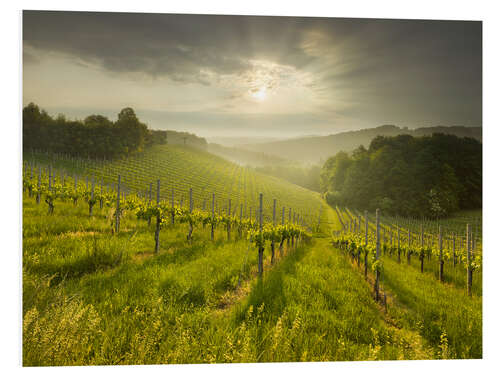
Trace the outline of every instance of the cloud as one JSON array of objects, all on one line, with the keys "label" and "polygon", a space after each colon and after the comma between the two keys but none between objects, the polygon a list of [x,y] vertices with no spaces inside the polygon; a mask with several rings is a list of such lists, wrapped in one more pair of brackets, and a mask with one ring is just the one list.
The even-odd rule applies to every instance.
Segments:
[{"label": "cloud", "polygon": [[[264,88],[270,94],[277,92],[296,96],[288,103],[290,112],[294,112],[299,102],[308,102],[302,109],[309,114],[301,120],[311,119],[309,111],[315,108],[324,116],[340,115],[347,122],[351,119],[361,123],[396,122],[415,123],[424,120],[458,124],[465,122],[481,126],[482,118],[482,26],[480,22],[281,17],[231,16],[34,11],[23,11],[23,54],[25,67],[35,64],[52,54],[62,54],[75,64],[96,67],[113,76],[129,76],[152,80],[168,79],[178,84],[193,84],[203,88],[213,88],[215,97],[222,98],[215,106],[225,111],[237,112],[247,105],[246,95]],[[326,116],[321,123],[328,123]]]},{"label": "cloud", "polygon": [[[199,81],[200,72],[204,70],[219,74],[239,74],[251,68],[249,61],[259,56],[278,59],[280,54],[287,57],[287,62],[293,64],[302,62],[309,57],[301,50],[293,50],[297,36],[281,36],[289,28],[288,24],[293,23],[293,19],[284,19],[274,22],[265,17],[240,17],[181,15],[110,13],[24,11],[23,16],[23,40],[25,46],[47,51],[62,52],[99,65],[112,72],[140,72],[155,76],[168,76],[177,81],[190,80]],[[284,40],[293,44],[283,44]]]}]

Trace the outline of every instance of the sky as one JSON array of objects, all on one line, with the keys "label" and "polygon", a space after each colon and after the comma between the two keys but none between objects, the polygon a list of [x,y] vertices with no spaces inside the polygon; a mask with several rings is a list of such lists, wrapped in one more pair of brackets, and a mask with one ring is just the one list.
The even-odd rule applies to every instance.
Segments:
[{"label": "sky", "polygon": [[104,114],[114,121],[122,107],[132,107],[140,119],[152,128],[188,131],[204,137],[294,137],[306,135],[323,135],[389,124],[411,128],[427,126],[482,126],[482,23],[475,21],[446,21],[198,15],[118,13],[23,11],[23,105],[34,102],[54,116],[61,113],[70,118],[82,119],[91,114]]}]

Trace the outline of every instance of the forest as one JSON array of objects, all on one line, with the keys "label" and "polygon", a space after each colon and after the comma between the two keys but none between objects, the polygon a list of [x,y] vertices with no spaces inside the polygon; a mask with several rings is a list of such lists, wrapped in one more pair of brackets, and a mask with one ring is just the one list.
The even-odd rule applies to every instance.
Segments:
[{"label": "forest", "polygon": [[115,122],[102,115],[89,115],[83,121],[77,120],[69,120],[63,115],[59,115],[55,118],[51,117],[45,110],[41,110],[35,103],[29,103],[23,110],[23,150],[27,151],[35,149],[60,154],[68,154],[73,156],[112,159],[130,155],[141,151],[146,147],[156,144],[165,144],[167,140],[167,132],[160,130],[152,130],[139,120],[132,108],[125,108],[120,111]]},{"label": "forest", "polygon": [[330,205],[342,205],[360,209],[372,210],[379,208],[388,214],[418,217],[441,218],[461,209],[477,209],[482,207],[482,143],[475,139],[437,133],[430,136],[416,137],[405,135],[390,137],[379,136],[373,139],[368,148],[360,146],[350,154],[342,151],[331,157],[323,165],[320,176],[321,191]]}]

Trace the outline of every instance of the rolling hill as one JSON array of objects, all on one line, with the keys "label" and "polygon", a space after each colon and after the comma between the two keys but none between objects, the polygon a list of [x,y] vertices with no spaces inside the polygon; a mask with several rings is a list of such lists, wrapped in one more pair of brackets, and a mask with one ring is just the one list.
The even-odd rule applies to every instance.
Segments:
[{"label": "rolling hill", "polygon": [[355,131],[346,132],[325,136],[312,136],[273,142],[241,145],[240,147],[250,150],[278,156],[282,158],[309,163],[315,163],[324,160],[340,151],[352,151],[360,145],[368,146],[372,139],[379,135],[384,136],[393,136],[403,134],[408,134],[414,136],[419,136],[430,135],[434,133],[439,133],[452,134],[461,137],[470,137],[482,141],[482,127],[463,127],[459,126],[447,127],[426,127],[414,129],[402,128],[392,125],[383,125],[383,126]]},{"label": "rolling hill", "polygon": [[167,144],[169,145],[155,145],[132,157],[111,161],[69,157],[38,152],[24,152],[25,168],[34,167],[34,175],[36,179],[38,165],[44,168],[51,164],[58,176],[62,173],[73,181],[75,175],[89,179],[93,178],[99,189],[101,178],[105,185],[113,185],[117,180],[117,176],[121,175],[122,189],[146,194],[151,182],[154,190],[157,178],[161,180],[161,198],[170,201],[173,190],[175,202],[183,202],[185,206],[189,198],[189,189],[193,188],[194,207],[209,209],[213,193],[215,193],[217,209],[226,209],[231,198],[232,211],[243,209],[245,217],[255,212],[258,205],[259,193],[263,193],[264,217],[268,219],[272,216],[273,199],[277,199],[277,207],[278,221],[281,217],[282,208],[285,207],[288,215],[290,208],[304,218],[316,219],[321,203],[321,199],[319,194],[280,179],[257,172],[250,168],[243,167],[196,147]]}]

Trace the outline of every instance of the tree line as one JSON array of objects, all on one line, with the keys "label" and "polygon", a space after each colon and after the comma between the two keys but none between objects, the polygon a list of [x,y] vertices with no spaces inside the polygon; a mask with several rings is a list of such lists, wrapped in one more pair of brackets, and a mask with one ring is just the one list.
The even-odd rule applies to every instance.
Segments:
[{"label": "tree line", "polygon": [[372,210],[379,208],[387,214],[420,217],[441,218],[461,209],[476,209],[482,207],[482,145],[480,141],[466,137],[462,138],[452,135],[437,133],[430,136],[416,137],[405,135],[389,137],[379,136],[373,139],[368,148],[361,146],[349,154],[341,151],[326,161],[322,168],[320,175],[321,189],[328,203],[334,205],[343,205],[355,208]]},{"label": "tree line", "polygon": [[140,121],[132,108],[124,108],[118,114],[117,120],[113,122],[103,115],[89,115],[83,120],[68,120],[63,114],[53,118],[44,110],[39,108],[36,104],[30,102],[23,110],[23,150],[28,151],[34,149],[80,157],[84,157],[114,159],[141,151],[146,147],[156,144],[165,144],[167,140],[167,131],[148,129],[147,125]]}]

